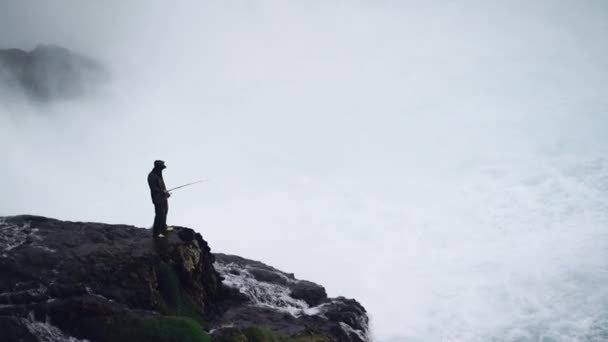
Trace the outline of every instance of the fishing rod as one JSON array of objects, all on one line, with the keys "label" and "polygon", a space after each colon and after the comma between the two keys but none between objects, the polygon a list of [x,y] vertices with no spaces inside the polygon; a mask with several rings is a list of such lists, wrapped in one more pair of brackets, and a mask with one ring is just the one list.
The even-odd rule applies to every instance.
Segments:
[{"label": "fishing rod", "polygon": [[192,185],[200,183],[209,181],[209,179],[202,179],[204,180],[200,180],[193,182],[189,183],[173,188],[166,191],[169,192],[182,188]]}]

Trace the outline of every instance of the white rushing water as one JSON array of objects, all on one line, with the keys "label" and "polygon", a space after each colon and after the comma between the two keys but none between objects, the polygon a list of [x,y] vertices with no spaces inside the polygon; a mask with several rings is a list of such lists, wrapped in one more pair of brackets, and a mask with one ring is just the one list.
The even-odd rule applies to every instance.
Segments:
[{"label": "white rushing water", "polygon": [[[40,12],[34,21],[30,10],[16,11],[0,23],[0,32],[14,32],[0,39],[0,43],[28,47],[42,40],[70,46],[112,63],[115,80],[107,94],[94,99],[31,106],[13,98],[0,102],[0,215],[34,213],[68,219],[151,225],[153,212],[144,179],[155,158],[167,160],[166,181],[171,187],[206,177],[213,181],[178,191],[170,200],[169,223],[196,227],[210,243],[211,249],[259,260],[325,286],[330,296],[356,297],[370,312],[372,333],[377,341],[608,341],[608,58],[608,7],[605,1],[540,0],[536,1],[247,1],[231,4],[193,1],[170,7],[160,2],[126,1],[117,13],[66,0],[70,20],[87,22],[75,31],[55,5]],[[25,28],[19,22],[40,23]]]},{"label": "white rushing water", "polygon": [[[303,315],[311,315],[318,314],[318,310],[311,309],[304,300],[295,299],[290,296],[291,292],[287,286],[259,281],[244,268],[234,264],[227,264],[215,263],[214,266],[222,276],[224,278],[223,283],[227,286],[238,289],[242,293],[246,295],[253,304],[262,306],[288,313],[296,317]],[[290,280],[285,278],[286,282]]]},{"label": "white rushing water", "polygon": [[[328,319],[326,315],[328,307],[332,302],[322,304],[315,306],[309,306],[305,301],[293,298],[290,291],[288,284],[297,283],[299,280],[290,279],[279,272],[274,272],[276,276],[282,278],[282,281],[272,283],[264,281],[257,280],[248,267],[234,263],[227,263],[217,262],[213,265],[224,279],[222,284],[237,289],[249,299],[252,304],[258,306],[289,314],[295,317],[306,316],[318,316],[324,319]],[[365,320],[361,320],[357,323],[364,328],[359,330],[344,322],[340,322],[340,327],[345,331],[347,336],[351,334],[357,335],[364,341],[368,341],[368,326]]]},{"label": "white rushing water", "polygon": [[[75,338],[64,333],[59,329],[48,322],[44,322],[33,320],[35,319],[31,317],[28,319],[22,319],[23,323],[31,334],[37,338],[39,342],[90,342],[87,340],[83,340]],[[32,314],[29,315],[32,316],[34,315]]]}]

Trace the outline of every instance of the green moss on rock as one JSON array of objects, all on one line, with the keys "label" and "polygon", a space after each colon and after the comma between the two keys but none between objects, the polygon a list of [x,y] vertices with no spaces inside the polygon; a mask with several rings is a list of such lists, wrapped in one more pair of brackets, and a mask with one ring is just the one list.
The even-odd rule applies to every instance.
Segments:
[{"label": "green moss on rock", "polygon": [[289,342],[329,342],[330,340],[329,338],[322,336],[314,335],[312,336],[307,336],[291,337],[286,340]]},{"label": "green moss on rock", "polygon": [[181,291],[181,285],[174,267],[170,264],[164,262],[159,264],[157,272],[158,288],[161,295],[161,299],[157,306],[158,311],[164,315],[188,317],[198,322],[203,322],[201,314],[189,296]]},{"label": "green moss on rock", "polygon": [[107,326],[107,330],[108,340],[114,342],[130,342],[135,341],[158,342],[210,342],[211,338],[197,321],[187,317],[165,316],[160,316],[156,317],[150,317],[138,318],[132,317],[124,319],[112,319]]},{"label": "green moss on rock", "polygon": [[222,334],[220,338],[214,338],[214,341],[221,342],[329,342],[330,339],[321,335],[305,335],[288,337],[282,336],[274,332],[270,329],[262,326],[253,325],[242,329],[235,329],[226,334]]},{"label": "green moss on rock", "polygon": [[282,342],[281,338],[271,330],[267,328],[259,326],[251,326],[244,329],[243,333],[246,337],[248,342]]}]

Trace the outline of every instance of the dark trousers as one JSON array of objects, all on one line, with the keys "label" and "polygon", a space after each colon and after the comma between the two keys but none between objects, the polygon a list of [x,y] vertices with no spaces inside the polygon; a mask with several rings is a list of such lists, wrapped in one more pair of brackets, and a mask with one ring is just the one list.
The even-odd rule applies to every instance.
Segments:
[{"label": "dark trousers", "polygon": [[154,203],[155,209],[155,215],[153,227],[153,236],[156,237],[160,234],[166,235],[166,229],[167,227],[166,222],[168,210],[168,204],[165,200],[165,202]]}]

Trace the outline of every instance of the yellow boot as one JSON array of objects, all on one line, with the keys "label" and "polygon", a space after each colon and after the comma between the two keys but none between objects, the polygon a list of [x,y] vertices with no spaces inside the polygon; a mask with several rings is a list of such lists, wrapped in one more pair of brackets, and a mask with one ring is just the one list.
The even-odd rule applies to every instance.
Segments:
[{"label": "yellow boot", "polygon": [[173,231],[174,229],[174,227],[172,226],[167,226],[166,231],[169,232]]}]

